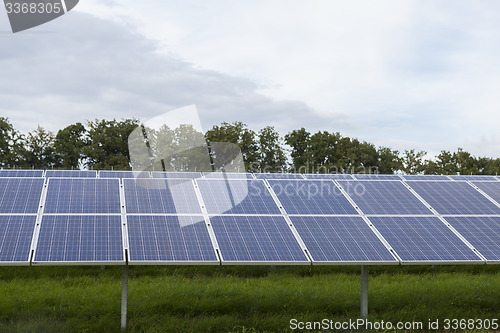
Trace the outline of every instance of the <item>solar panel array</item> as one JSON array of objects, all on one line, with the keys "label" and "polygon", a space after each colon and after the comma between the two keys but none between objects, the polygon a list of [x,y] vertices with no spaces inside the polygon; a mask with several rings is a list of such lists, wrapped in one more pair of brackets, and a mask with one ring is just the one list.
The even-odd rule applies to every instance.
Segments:
[{"label": "solar panel array", "polygon": [[121,212],[119,187],[119,179],[114,179],[60,178],[52,178],[48,180],[48,187],[44,209],[44,213],[53,213],[64,214],[68,213],[79,214],[118,214]]},{"label": "solar panel array", "polygon": [[230,180],[198,180],[197,183],[209,214],[280,214],[280,211],[269,192],[263,180],[240,180],[232,179]]},{"label": "solar panel array", "polygon": [[491,176],[430,176],[315,174],[176,173],[164,172],[33,170],[0,170],[0,265],[63,264],[133,264],[347,264],[500,263],[500,180]]},{"label": "solar panel array", "polygon": [[67,264],[75,262],[78,263],[89,263],[98,262],[110,264],[124,262],[124,254],[122,242],[121,217],[114,215],[110,216],[96,215],[45,215],[42,220],[38,242],[34,257],[34,262],[41,263],[45,262]]},{"label": "solar panel array", "polygon": [[352,175],[348,174],[306,174],[303,176],[307,179],[334,179],[332,180],[339,179],[346,179],[350,180],[354,179]]},{"label": "solar panel array", "polygon": [[43,170],[0,170],[0,177],[43,177]]},{"label": "solar panel array", "polygon": [[453,181],[446,181],[433,182],[427,181],[419,182],[414,181],[408,182],[413,189],[440,214],[445,214],[450,215],[454,214],[467,215],[500,215],[500,207],[488,199],[467,182]]},{"label": "solar panel array", "polygon": [[368,180],[364,181],[338,181],[348,194],[365,214],[382,215],[412,215],[431,214],[430,210],[400,181],[384,180],[380,181],[376,180]]},{"label": "solar panel array", "polygon": [[123,180],[127,213],[146,214],[150,213],[159,214],[201,214],[201,210],[198,204],[198,200],[191,180],[179,179],[125,179]]},{"label": "solar panel array", "polygon": [[269,183],[283,206],[284,210],[289,214],[301,214],[305,215],[316,214],[323,215],[328,214],[332,215],[343,214],[359,214],[353,206],[337,187],[334,182],[327,180],[269,180]]},{"label": "solar panel array", "polygon": [[138,171],[108,171],[104,170],[106,171],[99,171],[99,178],[150,178],[150,176],[149,172],[145,171],[144,172]]},{"label": "solar panel array", "polygon": [[42,178],[0,178],[0,214],[37,214],[44,181]]},{"label": "solar panel array", "polygon": [[156,264],[161,263],[168,264],[196,262],[211,263],[219,263],[215,250],[212,245],[209,234],[203,219],[198,216],[156,216],[138,215],[127,217],[129,240],[129,263],[147,263]]},{"label": "solar panel array", "polygon": [[437,217],[432,216],[428,217],[395,216],[382,216],[370,218],[370,220],[396,252],[404,263],[440,262],[461,262],[472,261],[481,262],[480,258],[464,243]]}]

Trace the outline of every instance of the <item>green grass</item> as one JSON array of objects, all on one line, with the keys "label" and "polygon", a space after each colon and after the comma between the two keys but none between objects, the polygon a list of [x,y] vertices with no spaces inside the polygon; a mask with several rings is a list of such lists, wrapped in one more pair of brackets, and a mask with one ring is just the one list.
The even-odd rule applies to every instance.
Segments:
[{"label": "green grass", "polygon": [[[243,267],[130,267],[129,283],[128,326],[130,332],[272,332],[289,330],[289,322],[293,317],[300,321],[319,321],[326,318],[336,321],[357,320],[360,309],[360,271],[359,267]],[[121,267],[107,267],[104,271],[97,267],[0,267],[0,332],[119,332],[121,295]],[[429,319],[461,318],[470,319],[479,318],[500,319],[500,272],[497,266],[455,266],[431,268],[427,266],[401,267],[370,267],[369,292],[369,321],[423,321],[426,325]]]}]

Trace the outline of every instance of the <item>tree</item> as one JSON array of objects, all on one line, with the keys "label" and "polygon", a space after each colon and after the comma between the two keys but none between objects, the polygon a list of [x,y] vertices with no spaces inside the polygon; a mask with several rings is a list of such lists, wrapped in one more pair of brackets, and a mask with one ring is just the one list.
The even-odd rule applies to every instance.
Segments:
[{"label": "tree", "polygon": [[463,150],[462,148],[458,148],[457,152],[453,153],[453,160],[455,164],[457,172],[463,175],[472,174],[477,174],[479,170],[476,159],[469,153]]},{"label": "tree", "polygon": [[173,130],[174,138],[174,145],[173,147],[176,153],[173,157],[174,157],[171,162],[173,170],[182,171],[211,171],[209,152],[204,134],[198,131],[191,125],[187,125],[183,124]]},{"label": "tree", "polygon": [[456,166],[453,159],[453,155],[448,151],[442,150],[440,154],[436,157],[436,162],[438,173],[443,174],[451,174],[456,173]]},{"label": "tree", "polygon": [[337,173],[339,170],[336,164],[341,157],[339,155],[339,142],[341,138],[340,133],[330,133],[326,131],[319,131],[310,137],[309,147],[310,165],[310,172],[317,173]]},{"label": "tree", "polygon": [[495,159],[483,157],[477,159],[477,163],[478,169],[479,174],[488,175],[496,175],[500,174],[500,158]]},{"label": "tree", "polygon": [[57,159],[54,146],[55,136],[51,131],[47,131],[38,125],[37,129],[29,133],[28,134],[25,141],[24,159],[24,164],[27,166],[39,169],[45,169],[50,168],[57,164]]},{"label": "tree", "polygon": [[282,147],[281,139],[278,132],[271,126],[267,126],[259,131],[259,150],[260,158],[259,156],[260,168],[261,170],[267,172],[275,172],[284,171],[286,167],[286,158],[285,153]]},{"label": "tree", "polygon": [[421,173],[424,169],[424,165],[423,158],[427,153],[424,151],[416,151],[413,149],[409,150],[405,150],[402,158],[403,170],[406,174],[416,174]]},{"label": "tree", "polygon": [[[256,141],[256,133],[253,131],[248,129],[246,124],[239,122],[235,122],[232,124],[224,122],[219,126],[214,126],[206,132],[205,136],[210,145],[213,143],[220,142],[232,143],[238,145],[242,153],[246,171],[247,170],[252,170],[259,166],[259,152],[258,145]],[[222,145],[216,145],[219,147]]]},{"label": "tree", "polygon": [[56,167],[61,167],[64,169],[77,169],[79,166],[84,153],[86,129],[80,122],[70,125],[63,129],[58,131],[54,143],[55,152],[57,156],[57,160]]},{"label": "tree", "polygon": [[24,149],[23,144],[24,138],[22,134],[14,129],[13,125],[9,122],[8,118],[0,117],[0,167],[7,168],[12,168],[21,167],[22,161],[22,155],[24,155]]},{"label": "tree", "polygon": [[128,144],[128,138],[130,134],[139,124],[138,120],[134,119],[125,119],[121,121],[117,121],[114,119],[110,121],[97,119],[88,123],[88,128],[86,144],[83,150],[84,154],[84,162],[87,167],[97,169],[108,169],[112,168],[118,170],[130,170],[130,160]]},{"label": "tree", "polygon": [[292,159],[292,172],[308,172],[310,168],[312,158],[310,154],[310,142],[311,134],[303,128],[299,130],[295,130],[285,135],[285,143],[292,148],[291,149],[290,155]]},{"label": "tree", "polygon": [[378,157],[378,173],[385,174],[392,174],[399,170],[403,170],[403,165],[400,157],[399,156],[399,151],[386,147],[379,147],[377,151]]}]

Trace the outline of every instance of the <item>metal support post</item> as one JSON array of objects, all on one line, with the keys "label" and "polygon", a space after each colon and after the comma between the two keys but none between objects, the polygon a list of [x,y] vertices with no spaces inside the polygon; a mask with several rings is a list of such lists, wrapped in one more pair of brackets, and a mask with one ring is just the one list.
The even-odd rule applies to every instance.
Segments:
[{"label": "metal support post", "polygon": [[127,312],[128,290],[128,265],[124,265],[122,268],[122,292],[121,313],[121,327],[122,333],[126,331],[127,316]]},{"label": "metal support post", "polygon": [[361,316],[363,317],[367,317],[368,313],[368,269],[363,264],[361,267]]}]

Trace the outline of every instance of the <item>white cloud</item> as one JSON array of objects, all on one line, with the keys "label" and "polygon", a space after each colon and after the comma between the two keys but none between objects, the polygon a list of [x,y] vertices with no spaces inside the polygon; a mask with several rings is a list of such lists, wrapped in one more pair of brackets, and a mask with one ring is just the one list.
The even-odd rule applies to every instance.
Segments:
[{"label": "white cloud", "polygon": [[[0,65],[8,70],[9,80],[0,80],[2,113],[27,125],[38,118],[54,127],[92,117],[150,117],[181,106],[197,103],[205,127],[225,121],[242,120],[255,129],[274,124],[282,133],[305,126],[309,131],[330,130],[401,150],[414,148],[434,152],[461,146],[477,155],[499,156],[497,130],[500,114],[496,111],[499,99],[496,92],[500,78],[498,33],[500,28],[499,5],[493,1],[474,3],[456,1],[452,7],[446,2],[416,1],[362,1],[358,2],[304,1],[237,1],[221,0],[216,2],[147,0],[138,2],[130,0],[112,1],[87,0],[81,2],[70,14],[43,27],[55,34],[0,35],[4,47],[0,52]],[[58,116],[45,115],[45,110],[51,107],[59,112]],[[63,113],[60,108],[73,111]]]}]

